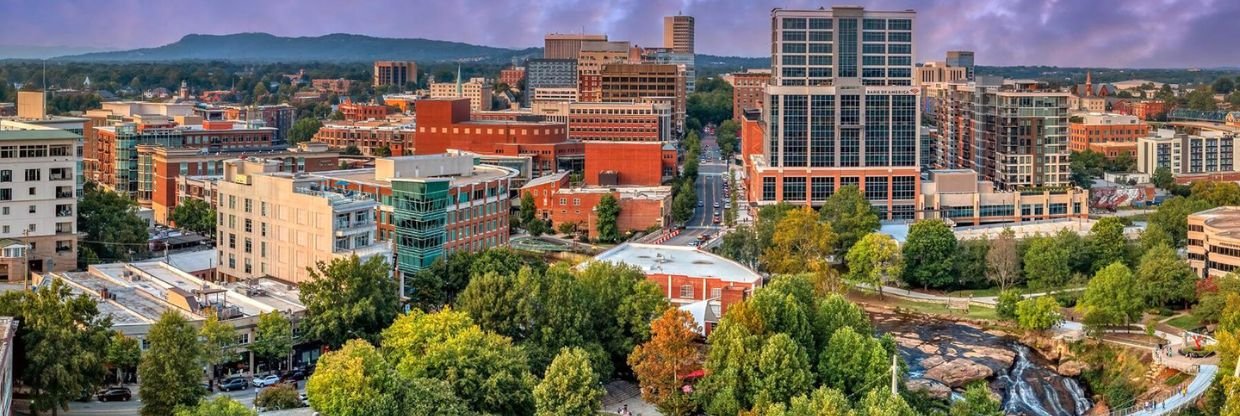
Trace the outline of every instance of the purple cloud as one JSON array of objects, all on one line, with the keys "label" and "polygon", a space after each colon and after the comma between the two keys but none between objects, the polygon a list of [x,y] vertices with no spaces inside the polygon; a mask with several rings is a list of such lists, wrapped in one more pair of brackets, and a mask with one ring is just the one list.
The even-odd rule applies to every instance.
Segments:
[{"label": "purple cloud", "polygon": [[[611,38],[650,46],[662,44],[662,16],[682,13],[696,17],[698,52],[719,55],[763,56],[769,53],[769,14],[772,7],[815,9],[830,4],[800,0],[534,0],[383,1],[350,2],[319,0],[217,0],[208,2],[179,0],[153,2],[140,0],[7,0],[0,7],[0,44],[43,46],[63,45],[114,48],[150,47],[170,43],[189,33],[267,32],[283,36],[313,36],[331,33],[353,33],[386,37],[419,37],[515,48],[541,46],[543,35],[553,32],[607,33]],[[918,60],[940,60],[947,49],[976,50],[978,64],[1139,67],[1240,66],[1240,49],[1230,47],[1230,40],[1240,38],[1240,2],[1221,0],[1166,0],[1137,2],[1116,0],[944,0],[931,2],[911,0],[852,0],[874,10],[918,10]]]}]

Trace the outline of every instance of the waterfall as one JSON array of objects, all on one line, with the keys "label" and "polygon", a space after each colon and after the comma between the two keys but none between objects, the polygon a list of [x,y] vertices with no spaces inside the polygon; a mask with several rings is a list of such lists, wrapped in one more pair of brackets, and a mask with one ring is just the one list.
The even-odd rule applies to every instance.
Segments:
[{"label": "waterfall", "polygon": [[1028,348],[1022,345],[1017,344],[1013,346],[1017,354],[1017,358],[1011,371],[1001,377],[1008,383],[1008,396],[1004,408],[1006,414],[1021,414],[1022,407],[1028,412],[1038,416],[1053,416],[1042,405],[1032,387],[1024,380],[1024,372],[1033,365],[1027,358]]},{"label": "waterfall", "polygon": [[1083,415],[1093,406],[1090,402],[1076,380],[1071,378],[1066,377],[1062,379],[1064,386],[1069,393],[1074,402],[1077,416]]}]

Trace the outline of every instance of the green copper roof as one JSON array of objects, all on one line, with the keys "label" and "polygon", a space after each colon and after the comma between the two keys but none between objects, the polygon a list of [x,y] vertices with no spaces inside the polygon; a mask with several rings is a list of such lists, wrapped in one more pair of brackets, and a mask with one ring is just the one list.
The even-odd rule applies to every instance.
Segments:
[{"label": "green copper roof", "polygon": [[77,140],[81,136],[64,130],[56,129],[49,129],[45,130],[6,130],[0,131],[0,141],[17,140]]}]

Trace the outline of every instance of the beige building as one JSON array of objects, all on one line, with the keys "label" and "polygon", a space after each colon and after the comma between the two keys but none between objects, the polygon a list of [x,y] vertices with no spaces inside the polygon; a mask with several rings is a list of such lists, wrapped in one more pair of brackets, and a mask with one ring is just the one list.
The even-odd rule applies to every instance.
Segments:
[{"label": "beige building", "polygon": [[693,54],[695,43],[695,24],[693,16],[676,15],[678,16],[664,16],[664,23],[663,45],[675,53]]},{"label": "beige building", "polygon": [[417,66],[415,62],[411,61],[375,61],[373,67],[373,86],[395,86],[402,89],[406,84],[412,82],[416,83],[418,78],[417,73]]},{"label": "beige building", "polygon": [[491,111],[493,82],[487,78],[475,77],[466,82],[459,83],[443,82],[432,83],[430,87],[431,98],[470,98],[471,112],[486,111]]},{"label": "beige building", "polygon": [[374,256],[390,257],[390,249],[384,244],[376,243],[374,213],[377,201],[323,190],[320,184],[322,178],[307,175],[281,172],[279,161],[250,158],[225,161],[223,180],[219,182],[217,192],[218,231],[217,248],[219,255],[218,278],[230,281],[267,277],[294,284],[305,282],[310,278],[307,268],[318,263],[355,254],[364,259]]},{"label": "beige building", "polygon": [[997,191],[991,181],[979,180],[977,172],[966,169],[931,170],[929,180],[922,181],[922,192],[918,199],[923,218],[947,218],[958,225],[977,225],[993,223],[1018,222],[1070,218],[1088,218],[1088,191],[1072,188],[1054,189],[1046,188],[1039,192]]},{"label": "beige building", "polygon": [[65,130],[34,125],[26,125],[20,130],[12,129],[14,124],[5,124],[0,130],[0,280],[23,280],[27,272],[67,271],[77,268],[76,256],[78,239],[76,226],[77,216],[77,168],[79,156],[76,152],[81,136]]},{"label": "beige building", "polygon": [[549,34],[545,36],[544,53],[544,59],[577,59],[580,51],[582,42],[593,41],[607,41],[607,36],[600,34]]},{"label": "beige building", "polygon": [[1189,266],[1202,278],[1225,276],[1240,267],[1240,206],[1224,206],[1210,209],[1187,216],[1187,249]]},{"label": "beige building", "polygon": [[968,68],[960,67],[952,67],[941,61],[932,61],[919,66],[914,69],[914,81],[918,86],[934,83],[945,83],[963,81],[967,79],[967,74]]}]

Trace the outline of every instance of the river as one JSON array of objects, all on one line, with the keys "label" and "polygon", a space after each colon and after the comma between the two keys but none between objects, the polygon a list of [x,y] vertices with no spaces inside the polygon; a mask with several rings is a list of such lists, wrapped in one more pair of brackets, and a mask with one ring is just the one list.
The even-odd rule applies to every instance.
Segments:
[{"label": "river", "polygon": [[958,390],[964,379],[987,379],[991,390],[1002,396],[1005,412],[1014,415],[1047,416],[1083,416],[1092,406],[1087,394],[1077,380],[1057,374],[1051,363],[1012,337],[966,324],[917,316],[870,312],[878,331],[890,334],[896,339],[902,357],[909,366],[909,379],[927,378],[941,381]]}]

